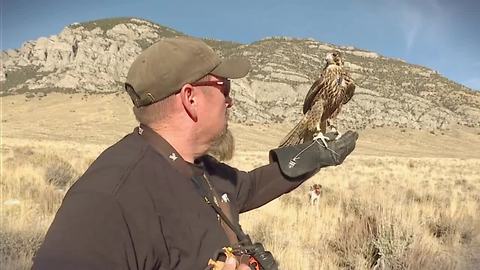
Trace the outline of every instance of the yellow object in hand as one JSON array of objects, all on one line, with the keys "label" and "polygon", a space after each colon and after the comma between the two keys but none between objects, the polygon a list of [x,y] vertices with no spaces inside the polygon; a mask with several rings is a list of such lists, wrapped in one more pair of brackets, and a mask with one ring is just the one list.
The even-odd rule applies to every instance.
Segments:
[{"label": "yellow object in hand", "polygon": [[[225,262],[223,261],[218,260],[214,261],[213,259],[209,259],[208,264],[211,268],[209,269],[216,270],[222,270],[225,265]],[[222,252],[218,254],[220,255],[222,253],[226,256],[225,260],[229,259],[227,258],[235,257],[235,255],[233,253],[233,249],[230,247],[224,247],[223,249],[222,247]],[[217,257],[218,259],[218,256]]]}]

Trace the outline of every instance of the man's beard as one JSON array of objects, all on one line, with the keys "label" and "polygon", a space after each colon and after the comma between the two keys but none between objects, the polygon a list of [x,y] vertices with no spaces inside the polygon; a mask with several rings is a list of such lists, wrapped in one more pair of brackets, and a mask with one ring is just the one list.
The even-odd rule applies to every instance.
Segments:
[{"label": "man's beard", "polygon": [[217,158],[218,160],[223,161],[227,161],[232,159],[234,154],[235,146],[234,138],[232,133],[228,127],[226,127],[224,131],[214,140],[211,146],[208,151],[208,155],[209,154]]}]

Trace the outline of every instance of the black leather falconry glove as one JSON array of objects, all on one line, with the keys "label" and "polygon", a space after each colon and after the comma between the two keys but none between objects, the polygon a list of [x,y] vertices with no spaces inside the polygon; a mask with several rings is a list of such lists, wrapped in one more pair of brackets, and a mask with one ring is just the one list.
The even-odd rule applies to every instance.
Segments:
[{"label": "black leather falconry glove", "polygon": [[358,138],[358,132],[348,131],[337,140],[334,140],[336,134],[332,133],[327,133],[326,136],[332,138],[332,140],[327,141],[328,149],[319,139],[297,145],[284,147],[270,150],[270,161],[278,163],[283,174],[292,178],[298,177],[309,173],[313,173],[324,167],[341,164],[348,155],[354,150],[356,142]]}]

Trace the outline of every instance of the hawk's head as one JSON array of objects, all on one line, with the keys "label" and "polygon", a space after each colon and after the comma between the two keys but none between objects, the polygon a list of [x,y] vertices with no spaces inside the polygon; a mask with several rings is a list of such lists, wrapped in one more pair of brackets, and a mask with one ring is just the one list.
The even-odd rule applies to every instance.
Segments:
[{"label": "hawk's head", "polygon": [[326,64],[327,66],[331,64],[334,64],[339,66],[343,66],[342,52],[341,54],[341,52],[337,50],[334,50],[328,53],[327,54],[325,58]]}]

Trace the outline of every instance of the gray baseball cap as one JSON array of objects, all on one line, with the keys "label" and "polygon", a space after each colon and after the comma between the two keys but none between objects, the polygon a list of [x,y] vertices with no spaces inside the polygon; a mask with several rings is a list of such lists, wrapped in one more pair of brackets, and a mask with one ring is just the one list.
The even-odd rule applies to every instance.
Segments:
[{"label": "gray baseball cap", "polygon": [[183,85],[194,82],[209,74],[221,77],[234,79],[246,76],[250,69],[250,63],[245,58],[238,58],[222,59],[204,42],[198,39],[187,37],[177,37],[175,38],[167,38],[157,42],[145,50],[135,59],[130,68],[126,80],[125,87],[133,102],[136,107],[146,106],[161,100],[179,91]]}]

